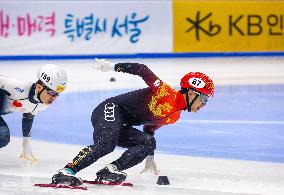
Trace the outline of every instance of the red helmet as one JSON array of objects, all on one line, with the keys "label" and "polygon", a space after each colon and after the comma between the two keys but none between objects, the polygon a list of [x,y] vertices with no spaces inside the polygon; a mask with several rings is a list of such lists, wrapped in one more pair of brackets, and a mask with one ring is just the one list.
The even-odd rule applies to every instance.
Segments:
[{"label": "red helmet", "polygon": [[198,72],[191,72],[187,74],[181,79],[180,86],[185,89],[193,89],[209,97],[214,95],[214,85],[212,80],[206,75],[202,73]]}]

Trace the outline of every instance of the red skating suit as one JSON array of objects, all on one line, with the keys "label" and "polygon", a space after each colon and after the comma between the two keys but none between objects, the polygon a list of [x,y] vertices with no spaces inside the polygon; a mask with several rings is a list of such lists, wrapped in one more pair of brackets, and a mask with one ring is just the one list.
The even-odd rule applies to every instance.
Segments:
[{"label": "red skating suit", "polygon": [[110,98],[112,102],[118,105],[124,109],[127,115],[130,124],[135,125],[144,125],[144,131],[152,132],[164,125],[171,124],[177,121],[180,117],[181,111],[186,109],[186,103],[183,95],[159,79],[146,65],[134,63],[119,63],[115,65],[115,71],[127,73],[140,76],[145,82],[149,87],[124,94],[114,97]]}]

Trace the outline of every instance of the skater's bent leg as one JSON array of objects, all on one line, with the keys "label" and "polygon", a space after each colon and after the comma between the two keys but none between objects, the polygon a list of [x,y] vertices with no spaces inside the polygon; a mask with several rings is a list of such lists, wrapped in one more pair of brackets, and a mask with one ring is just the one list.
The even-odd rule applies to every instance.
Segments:
[{"label": "skater's bent leg", "polygon": [[[87,147],[81,150],[77,156],[73,160],[73,162],[66,165],[66,168],[71,168],[74,173],[78,172],[83,169],[89,166],[95,162],[100,158],[114,151],[118,141],[121,128],[123,128],[123,118],[121,115],[121,111],[119,107],[112,103],[104,102],[98,106],[94,111],[91,118],[94,129],[93,138],[94,144]],[[105,114],[110,112],[112,111],[111,115],[113,118]]]},{"label": "skater's bent leg", "polygon": [[102,142],[100,146],[98,143],[88,146],[82,149],[77,156],[73,159],[72,163],[67,164],[65,167],[66,168],[71,168],[74,173],[76,173],[89,166],[95,162],[100,158],[110,153],[115,149],[116,145],[117,144],[114,144],[106,142]]},{"label": "skater's bent leg", "polygon": [[9,129],[7,125],[1,116],[0,117],[0,148],[5,147],[10,141],[10,133]]},{"label": "skater's bent leg", "polygon": [[117,165],[118,169],[121,171],[127,169],[136,165],[140,163],[150,154],[156,149],[156,142],[155,138],[151,135],[147,134],[136,129],[131,127],[131,129],[123,134],[120,135],[119,146],[125,147],[129,148],[122,155],[119,159],[113,162],[113,163]]}]

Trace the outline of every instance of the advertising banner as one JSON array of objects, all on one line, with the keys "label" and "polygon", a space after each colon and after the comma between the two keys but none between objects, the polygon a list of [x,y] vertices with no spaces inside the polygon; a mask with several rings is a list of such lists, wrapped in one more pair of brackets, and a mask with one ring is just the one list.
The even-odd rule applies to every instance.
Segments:
[{"label": "advertising banner", "polygon": [[177,0],[173,0],[173,12],[174,24],[173,28],[174,32],[174,52],[244,52],[267,51],[284,51],[284,1],[239,1],[233,0],[219,1],[215,0],[209,1],[195,1],[191,0],[185,1]]},{"label": "advertising banner", "polygon": [[1,1],[0,6],[0,55],[36,55],[97,54],[108,54],[141,53],[172,52],[173,37],[172,32],[172,1],[75,1]]}]

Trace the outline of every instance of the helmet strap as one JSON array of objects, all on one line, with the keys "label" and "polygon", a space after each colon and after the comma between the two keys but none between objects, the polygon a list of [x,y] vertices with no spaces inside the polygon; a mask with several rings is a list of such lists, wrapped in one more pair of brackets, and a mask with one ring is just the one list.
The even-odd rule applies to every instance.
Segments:
[{"label": "helmet strap", "polygon": [[195,97],[191,102],[192,103],[189,103],[188,92],[186,95],[187,108],[188,112],[191,112],[191,107],[196,100],[199,96],[200,95],[196,94]]},{"label": "helmet strap", "polygon": [[182,95],[183,94],[185,94],[186,98],[186,103],[188,112],[191,112],[191,107],[195,101],[196,101],[199,96],[197,93],[194,98],[190,103],[189,101],[189,97],[188,93],[189,89],[183,88],[181,90]]},{"label": "helmet strap", "polygon": [[46,89],[44,87],[38,94],[37,92],[37,97],[41,104],[42,103],[43,103],[40,97],[41,93]]}]

